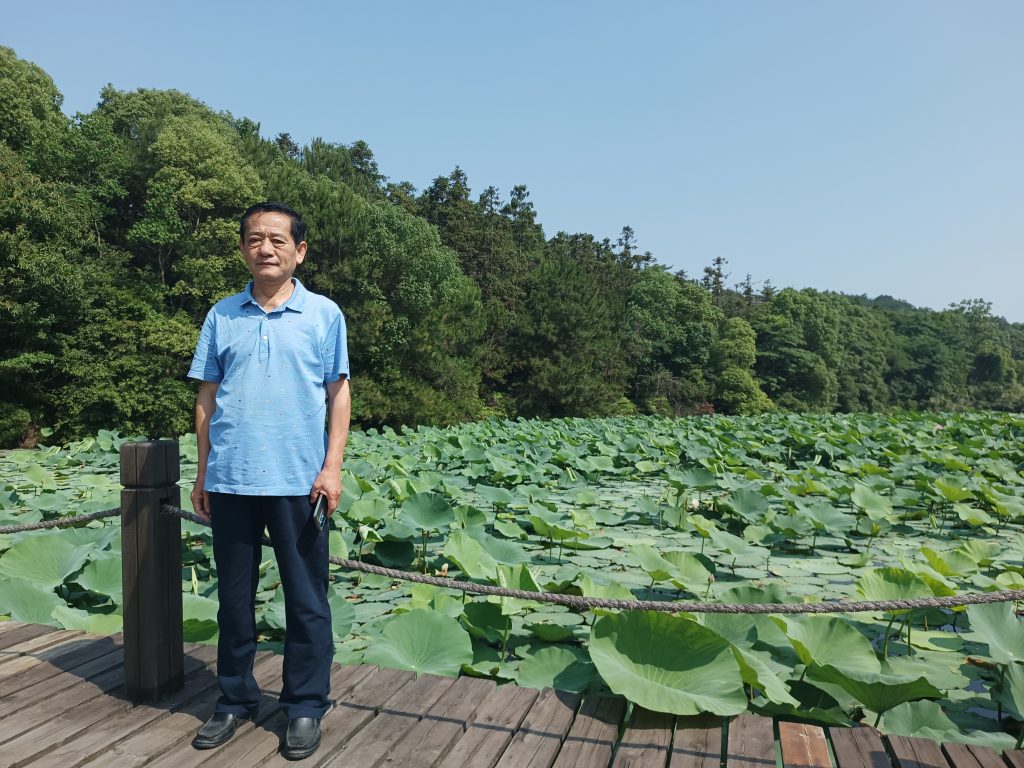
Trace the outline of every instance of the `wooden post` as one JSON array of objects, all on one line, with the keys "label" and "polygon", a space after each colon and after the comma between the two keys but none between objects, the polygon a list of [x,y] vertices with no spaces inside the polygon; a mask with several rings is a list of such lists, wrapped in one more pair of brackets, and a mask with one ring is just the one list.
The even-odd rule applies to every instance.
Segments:
[{"label": "wooden post", "polygon": [[160,513],[161,504],[180,505],[178,441],[172,439],[122,444],[120,452],[121,499],[124,645],[126,697],[133,702],[154,702],[184,687],[184,671],[181,566],[181,518]]}]

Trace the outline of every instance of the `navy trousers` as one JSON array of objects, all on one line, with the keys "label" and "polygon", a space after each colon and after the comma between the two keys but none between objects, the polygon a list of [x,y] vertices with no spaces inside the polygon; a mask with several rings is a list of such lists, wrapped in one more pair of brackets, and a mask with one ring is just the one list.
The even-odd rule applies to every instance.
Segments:
[{"label": "navy trousers", "polygon": [[210,493],[214,556],[217,570],[219,607],[218,680],[221,693],[216,710],[243,716],[256,713],[261,693],[252,671],[256,649],[255,599],[262,556],[261,539],[265,526],[272,540],[285,597],[286,627],[282,689],[279,700],[287,718],[310,717],[321,718],[329,708],[330,675],[334,649],[331,617],[327,597],[328,575],[328,533],[317,530],[307,496],[265,497]]}]

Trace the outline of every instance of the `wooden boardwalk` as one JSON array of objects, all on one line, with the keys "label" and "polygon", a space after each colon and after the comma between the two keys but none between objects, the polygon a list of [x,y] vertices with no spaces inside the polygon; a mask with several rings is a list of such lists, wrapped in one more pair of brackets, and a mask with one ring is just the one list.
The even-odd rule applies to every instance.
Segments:
[{"label": "wooden boardwalk", "polygon": [[[828,729],[744,715],[725,723],[721,718],[679,718],[637,709],[624,724],[626,708],[621,698],[587,697],[551,690],[538,691],[471,678],[443,678],[364,666],[334,666],[332,693],[338,706],[324,718],[321,750],[302,764],[359,767],[470,766],[474,768],[538,766],[575,767],[750,768],[1024,768],[1024,751],[998,755],[989,749],[897,737],[886,739],[870,728]],[[273,701],[280,684],[280,657],[264,653],[257,660],[256,674],[268,695],[257,720],[241,728],[232,741],[216,750],[196,751],[189,742],[211,710],[218,692],[211,666],[216,650],[210,646],[186,646],[186,688],[159,704],[134,706],[124,699],[123,648],[118,637],[97,637],[35,625],[0,622],[0,768],[52,766],[56,768],[191,768],[195,766],[288,766],[277,752],[285,724]]]}]

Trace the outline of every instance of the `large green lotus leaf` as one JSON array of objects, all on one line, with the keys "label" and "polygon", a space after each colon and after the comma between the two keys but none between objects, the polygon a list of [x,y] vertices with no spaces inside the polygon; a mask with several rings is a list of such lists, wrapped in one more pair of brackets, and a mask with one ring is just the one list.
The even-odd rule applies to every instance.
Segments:
[{"label": "large green lotus leaf", "polygon": [[336,640],[344,638],[350,633],[355,620],[355,610],[353,604],[347,600],[343,591],[336,588],[330,591],[328,595],[328,601],[330,608],[333,634]]},{"label": "large green lotus leaf", "polygon": [[371,495],[367,494],[353,502],[345,514],[346,519],[365,524],[372,524],[385,518],[390,513],[390,507],[387,500],[375,494]]},{"label": "large green lotus leaf", "polygon": [[495,530],[499,532],[507,538],[516,540],[528,538],[528,534],[516,522],[508,520],[496,520],[493,525]]},{"label": "large green lotus leaf", "polygon": [[[923,677],[936,688],[944,690],[957,690],[966,688],[970,682],[967,677],[962,674],[957,667],[949,666],[946,661],[938,659],[934,654],[927,652],[912,657],[904,656],[889,656],[881,661],[882,673],[905,679]],[[924,633],[915,631],[913,636]],[[946,651],[936,651],[941,654]],[[943,633],[948,635],[952,633]]]},{"label": "large green lotus leaf", "polygon": [[959,577],[971,574],[977,570],[977,566],[974,560],[967,555],[958,551],[939,552],[927,546],[921,546],[920,551],[932,568],[941,575],[947,577]]},{"label": "large green lotus leaf", "polygon": [[995,580],[995,585],[1002,590],[1017,590],[1024,589],[1024,575],[1015,571],[1005,571],[997,576]]},{"label": "large green lotus leaf", "polygon": [[773,663],[769,654],[755,651],[733,644],[732,649],[737,662],[740,668],[742,678],[745,683],[762,692],[766,699],[777,704],[786,704],[799,707],[799,702],[792,696],[784,683],[777,675],[785,669],[773,669],[781,666]]},{"label": "large green lotus leaf", "polygon": [[503,612],[500,603],[476,600],[465,604],[463,614],[463,622],[472,636],[482,638],[489,642],[499,642],[508,628],[511,620]]},{"label": "large green lotus leaf", "polygon": [[546,647],[529,656],[521,662],[516,673],[516,682],[519,686],[531,688],[551,688],[574,692],[585,691],[596,679],[596,671],[593,664],[582,659],[576,654],[564,647]]},{"label": "large green lotus leaf", "polygon": [[[496,580],[499,586],[505,588],[539,593],[540,589],[528,567],[522,564],[511,566],[498,564],[496,568]],[[527,600],[505,597],[500,598],[502,610],[505,615],[513,615],[529,609],[533,603]]]},{"label": "large green lotus leaf", "polygon": [[476,533],[483,532],[486,527],[488,520],[488,514],[483,511],[471,506],[465,505],[461,505],[454,508],[455,522],[456,526],[464,530],[470,530]]},{"label": "large green lotus leaf", "polygon": [[41,466],[37,464],[31,464],[24,471],[25,477],[29,480],[32,485],[45,488],[55,489],[57,486],[56,480],[53,475]]},{"label": "large green lotus leaf", "polygon": [[876,674],[881,672],[880,663],[870,641],[855,628],[840,618],[825,616],[809,615],[801,618],[774,618],[775,622],[784,629],[801,661],[808,666],[815,664],[822,666],[832,665],[845,673]]},{"label": "large green lotus leaf", "polygon": [[423,531],[440,530],[448,527],[455,519],[454,512],[443,495],[423,491],[410,496],[402,505],[402,518],[411,523],[418,529]]},{"label": "large green lotus leaf", "polygon": [[598,576],[593,573],[581,573],[579,577],[578,582],[582,594],[586,597],[602,598],[624,600],[636,600],[635,595],[626,587],[608,577]]},{"label": "large green lotus leaf", "polygon": [[[106,525],[101,527],[77,527],[62,529],[57,535],[65,541],[79,547],[86,546],[93,553],[105,549],[109,546],[118,544],[121,533],[120,525]],[[114,546],[113,549],[119,550],[119,546]]]},{"label": "large green lotus leaf", "polygon": [[568,550],[591,551],[597,551],[606,549],[612,546],[614,542],[611,537],[603,536],[591,536],[585,532],[577,530],[574,536],[560,541],[558,544]]},{"label": "large green lotus leaf", "polygon": [[851,494],[851,498],[855,506],[865,512],[872,521],[891,520],[893,512],[891,501],[862,483],[858,483]]},{"label": "large green lotus leaf", "polygon": [[475,487],[474,491],[483,498],[495,505],[507,505],[512,503],[516,497],[512,492],[505,488],[490,486],[481,484]]},{"label": "large green lotus leaf", "polygon": [[963,542],[958,548],[957,551],[967,556],[979,567],[987,567],[997,560],[1005,550],[1004,546],[997,542],[973,539]]},{"label": "large green lotus leaf", "polygon": [[666,551],[661,557],[673,567],[669,578],[675,586],[686,589],[696,594],[703,594],[714,580],[713,575],[699,556],[680,550]]},{"label": "large green lotus leaf", "polygon": [[60,605],[53,610],[52,614],[62,627],[69,630],[78,630],[99,635],[109,635],[122,631],[123,625],[122,616],[115,613],[97,613],[80,610],[64,605]]},{"label": "large green lotus leaf", "polygon": [[81,574],[76,577],[76,582],[81,586],[94,592],[110,596],[116,604],[121,602],[122,590],[122,562],[119,556],[114,555],[106,557],[95,557],[83,568]]},{"label": "large green lotus leaf", "polygon": [[590,638],[591,658],[611,690],[650,710],[685,715],[693,715],[708,712],[725,716],[737,714],[745,710],[747,705],[740,668],[727,640],[692,620],[656,612],[628,612],[599,618],[592,627]]},{"label": "large green lotus leaf", "polygon": [[1009,602],[967,606],[967,611],[972,629],[989,647],[989,657],[999,664],[1007,664],[1024,661],[1024,622],[1017,618]]},{"label": "large green lotus leaf", "polygon": [[999,690],[992,690],[992,698],[1002,704],[1004,708],[1010,711],[1017,720],[1024,720],[1024,663],[1012,663],[1007,665]]},{"label": "large green lotus leaf", "polygon": [[748,488],[740,488],[732,493],[728,500],[727,505],[739,516],[751,523],[761,523],[770,508],[767,498],[759,492]]},{"label": "large green lotus leaf", "polygon": [[921,738],[939,742],[953,742],[979,744],[991,747],[997,750],[1013,749],[1015,743],[1013,737],[1004,733],[974,731],[964,732],[943,712],[939,704],[933,701],[911,701],[895,707],[883,714],[880,723],[882,731],[886,734]]},{"label": "large green lotus leaf", "polygon": [[[930,586],[918,575],[904,568],[884,567],[864,571],[856,583],[856,591],[867,600],[881,601],[932,597],[934,593]],[[891,613],[906,613],[906,610],[898,610]]]},{"label": "large green lotus leaf", "polygon": [[807,504],[801,503],[798,507],[799,512],[805,515],[815,529],[819,531],[825,531],[834,535],[841,535],[853,530],[856,525],[856,521],[854,517],[841,511],[828,501],[818,500]]},{"label": "large green lotus leaf", "polygon": [[9,613],[12,619],[28,623],[49,624],[53,622],[52,613],[56,608],[67,604],[52,589],[48,589],[36,582],[18,578],[0,579],[0,611]]},{"label": "large green lotus leaf", "polygon": [[68,576],[82,568],[89,556],[89,550],[70,543],[58,535],[37,536],[20,540],[0,558],[0,574],[29,580],[51,589],[63,583]]},{"label": "large green lotus leaf", "polygon": [[697,467],[680,471],[672,469],[667,470],[667,474],[670,484],[682,489],[690,489],[705,490],[718,487],[717,477],[705,469]]},{"label": "large green lotus leaf", "polygon": [[641,543],[631,544],[628,550],[629,554],[644,571],[655,581],[667,581],[673,574],[673,568],[652,545]]},{"label": "large green lotus leaf", "polygon": [[483,548],[496,562],[508,565],[514,565],[530,562],[531,558],[521,546],[513,542],[500,539],[480,531],[469,532]]},{"label": "large green lotus leaf", "polygon": [[968,489],[953,481],[940,477],[933,481],[934,487],[944,499],[950,502],[961,502],[973,498],[973,493]]},{"label": "large green lotus leaf", "polygon": [[887,673],[867,673],[859,672],[855,675],[848,674],[831,665],[815,665],[808,668],[808,675],[811,679],[838,685],[873,712],[880,713],[906,702],[924,698],[940,698],[944,694],[924,677],[906,678]]},{"label": "large green lotus leaf", "polygon": [[495,579],[497,564],[495,559],[474,536],[465,531],[454,531],[448,537],[444,546],[443,555],[457,565],[465,574],[474,579],[491,580]]},{"label": "large green lotus leaf", "polygon": [[432,611],[415,610],[393,617],[387,621],[379,638],[365,650],[364,659],[366,663],[413,671],[419,674],[431,674],[454,677],[458,675],[463,664],[472,664],[473,652],[469,634],[453,619]]},{"label": "large green lotus leaf", "polygon": [[463,601],[459,593],[427,584],[410,584],[410,598],[407,606],[398,606],[394,612],[405,612],[416,609],[422,609],[433,610],[456,619],[462,615],[464,607]]}]

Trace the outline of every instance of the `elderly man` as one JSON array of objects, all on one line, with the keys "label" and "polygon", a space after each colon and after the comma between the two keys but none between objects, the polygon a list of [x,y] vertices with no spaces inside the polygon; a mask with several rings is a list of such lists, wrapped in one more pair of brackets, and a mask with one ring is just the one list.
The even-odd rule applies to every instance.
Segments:
[{"label": "elderly man", "polygon": [[197,749],[213,748],[229,741],[238,725],[255,716],[261,693],[252,672],[256,647],[255,602],[264,527],[272,539],[285,596],[286,636],[280,705],[289,719],[281,755],[294,760],[309,756],[320,746],[320,720],[330,706],[328,698],[333,639],[328,599],[328,537],[314,519],[313,504],[323,494],[329,515],[338,505],[341,493],[341,469],[350,416],[346,328],[343,314],[333,301],[308,291],[292,274],[307,254],[306,227],[300,215],[283,204],[266,202],[249,207],[240,221],[240,250],[253,278],[244,291],[215,304],[203,325],[189,376],[201,381],[195,412],[199,473],[191,497],[196,513],[211,522],[218,579],[219,633],[217,672],[221,694],[212,717],[203,725],[192,742]]}]

